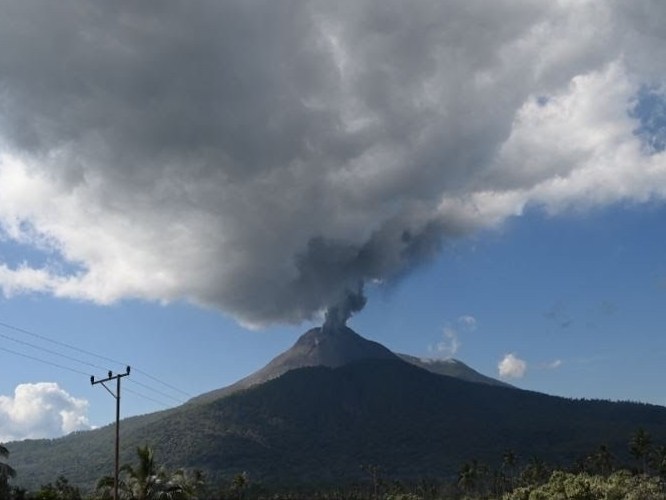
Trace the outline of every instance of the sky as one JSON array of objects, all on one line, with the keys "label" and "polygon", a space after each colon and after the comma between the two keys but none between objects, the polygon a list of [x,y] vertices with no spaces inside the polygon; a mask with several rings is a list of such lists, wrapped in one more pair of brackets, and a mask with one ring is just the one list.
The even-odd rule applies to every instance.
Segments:
[{"label": "sky", "polygon": [[397,351],[424,357],[459,359],[481,372],[523,388],[568,397],[639,401],[666,406],[663,375],[666,280],[666,152],[666,5],[657,0],[513,0],[391,1],[178,1],[0,0],[0,367],[0,441],[55,436],[112,422],[116,405],[111,395],[88,378],[133,369],[123,380],[122,415],[127,416],[165,409],[203,392],[227,385],[259,368],[331,313],[363,335]]}]

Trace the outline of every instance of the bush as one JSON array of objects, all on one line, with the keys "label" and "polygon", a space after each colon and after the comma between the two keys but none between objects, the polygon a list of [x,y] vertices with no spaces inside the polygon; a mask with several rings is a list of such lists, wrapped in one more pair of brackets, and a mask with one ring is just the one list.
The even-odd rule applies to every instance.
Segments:
[{"label": "bush", "polygon": [[645,500],[666,500],[666,491],[663,484],[658,477],[636,476],[626,471],[618,471],[607,477],[582,473],[575,474],[556,470],[551,476],[548,482],[541,485],[521,487],[504,496],[503,500]]}]

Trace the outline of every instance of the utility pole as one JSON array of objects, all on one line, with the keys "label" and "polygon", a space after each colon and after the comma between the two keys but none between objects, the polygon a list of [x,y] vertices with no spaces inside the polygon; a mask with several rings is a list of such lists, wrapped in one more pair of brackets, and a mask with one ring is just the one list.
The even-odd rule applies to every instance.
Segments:
[{"label": "utility pole", "polygon": [[[113,375],[112,371],[109,371],[107,378],[96,381],[94,376],[89,377],[92,385],[100,384],[113,396],[116,401],[115,441],[115,458],[114,481],[114,494],[113,499],[118,500],[119,470],[119,430],[120,408],[121,378],[130,375],[130,366],[127,365],[125,373]],[[115,393],[104,383],[116,379],[116,389]]]}]

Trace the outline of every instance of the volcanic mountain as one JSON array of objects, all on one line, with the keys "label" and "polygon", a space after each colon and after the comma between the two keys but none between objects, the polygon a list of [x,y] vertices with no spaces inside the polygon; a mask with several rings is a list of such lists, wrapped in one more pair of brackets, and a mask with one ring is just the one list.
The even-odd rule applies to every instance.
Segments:
[{"label": "volcanic mountain", "polygon": [[348,327],[344,326],[333,329],[329,329],[321,327],[313,328],[303,334],[291,348],[277,356],[261,369],[229,386],[193,398],[190,402],[197,402],[210,401],[276,378],[293,369],[317,366],[322,366],[334,368],[350,363],[366,359],[387,359],[398,360],[398,356],[382,345],[378,343],[365,339]]},{"label": "volcanic mountain", "polygon": [[444,360],[424,359],[404,354],[396,354],[377,342],[366,339],[345,325],[334,328],[315,327],[303,334],[291,348],[277,356],[261,369],[229,386],[209,392],[193,398],[190,402],[200,403],[217,399],[276,378],[293,369],[319,366],[335,368],[351,363],[369,359],[404,361],[437,374],[450,376],[469,381],[509,387],[509,385],[478,373],[460,361],[449,359]]},{"label": "volcanic mountain", "polygon": [[[201,469],[213,484],[246,470],[254,482],[272,485],[340,484],[362,478],[361,465],[378,465],[387,478],[451,477],[465,461],[478,460],[490,465],[500,462],[503,453],[509,449],[522,458],[536,456],[549,462],[570,463],[605,444],[619,460],[630,461],[626,443],[640,426],[650,433],[655,444],[666,444],[666,407],[631,403],[573,400],[506,387],[456,362],[428,362],[393,353],[378,343],[364,339],[345,326],[337,329],[315,328],[305,333],[289,350],[273,359],[266,367],[228,387],[202,395],[181,406],[169,410],[126,419],[121,422],[121,463],[134,462],[136,447],[148,444],[154,448],[157,460],[167,467]],[[112,470],[113,425],[52,440],[29,440],[5,444],[11,453],[11,464],[18,472],[16,483],[30,487],[51,482],[61,474],[75,484],[91,489],[98,478]],[[434,372],[452,370],[477,379],[470,381]]]}]

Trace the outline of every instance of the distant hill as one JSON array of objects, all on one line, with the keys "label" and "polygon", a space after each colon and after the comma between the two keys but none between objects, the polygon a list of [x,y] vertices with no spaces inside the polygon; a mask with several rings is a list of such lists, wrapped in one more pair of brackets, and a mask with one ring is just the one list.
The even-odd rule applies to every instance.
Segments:
[{"label": "distant hill", "polygon": [[409,363],[437,374],[448,376],[471,382],[482,383],[510,388],[514,386],[481,374],[460,361],[452,358],[446,359],[438,359],[420,358],[405,354],[397,354],[401,359]]},{"label": "distant hill", "polygon": [[[339,350],[332,344],[317,353],[320,332],[311,333],[296,349],[304,359],[325,359],[338,366],[313,366],[285,370],[281,375],[219,397],[210,395],[171,410],[123,420],[121,426],[121,461],[133,462],[136,447],[147,443],[155,448],[158,461],[168,466],[203,469],[212,482],[246,470],[255,481],[271,484],[340,483],[360,478],[360,465],[379,465],[388,478],[446,477],[454,474],[465,460],[477,459],[492,464],[500,460],[503,452],[509,448],[525,460],[534,455],[556,463],[570,463],[605,443],[618,458],[629,460],[626,443],[639,426],[649,431],[657,443],[666,443],[666,408],[643,404],[572,400],[486,383],[471,382],[435,374],[387,353],[378,343],[368,351],[369,357],[336,361]],[[74,483],[91,487],[96,479],[112,470],[113,426],[54,439],[9,443],[11,462],[18,472],[17,482],[32,486],[53,480],[62,473]],[[343,346],[363,344],[348,331],[340,342]],[[293,358],[286,355],[278,365]]]}]

